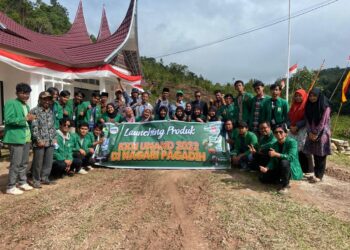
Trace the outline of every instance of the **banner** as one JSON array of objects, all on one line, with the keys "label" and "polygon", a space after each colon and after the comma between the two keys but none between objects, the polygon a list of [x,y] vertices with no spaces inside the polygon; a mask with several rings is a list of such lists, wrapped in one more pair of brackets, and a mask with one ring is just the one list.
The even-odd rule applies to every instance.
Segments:
[{"label": "banner", "polygon": [[230,168],[230,160],[227,143],[221,132],[223,122],[198,123],[175,121],[154,121],[145,123],[126,123],[118,125],[111,124],[107,124],[105,133],[106,141],[108,147],[102,145],[100,154],[106,156],[106,160],[101,160],[97,165],[114,168],[135,168],[168,169],[226,169]]}]

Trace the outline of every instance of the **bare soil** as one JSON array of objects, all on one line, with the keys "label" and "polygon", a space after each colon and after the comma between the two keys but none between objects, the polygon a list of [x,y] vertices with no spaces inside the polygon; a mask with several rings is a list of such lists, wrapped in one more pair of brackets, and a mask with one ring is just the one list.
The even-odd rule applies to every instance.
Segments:
[{"label": "bare soil", "polygon": [[[16,197],[4,194],[7,180],[8,163],[0,163],[0,249],[221,249],[255,248],[280,249],[290,246],[305,248],[312,248],[313,240],[317,239],[321,247],[330,246],[329,250],[350,247],[350,201],[350,183],[337,180],[328,176],[323,183],[311,184],[304,181],[293,182],[289,195],[285,197],[276,194],[274,186],[263,186],[258,182],[255,174],[235,171],[167,171],[94,169],[84,176],[67,177],[59,180],[57,184],[32,191]],[[297,211],[306,224],[298,230],[297,235],[307,234],[311,227],[316,233],[301,239],[290,240],[290,235],[281,235],[280,241],[276,241],[279,230],[284,230],[287,220],[271,217],[283,210],[292,217]],[[335,238],[318,240],[318,229],[322,226]],[[307,215],[304,219],[302,214],[309,210],[320,216]],[[287,210],[286,204],[296,204],[292,211]],[[253,232],[258,228],[263,234]],[[331,218],[324,223],[323,217]]]}]

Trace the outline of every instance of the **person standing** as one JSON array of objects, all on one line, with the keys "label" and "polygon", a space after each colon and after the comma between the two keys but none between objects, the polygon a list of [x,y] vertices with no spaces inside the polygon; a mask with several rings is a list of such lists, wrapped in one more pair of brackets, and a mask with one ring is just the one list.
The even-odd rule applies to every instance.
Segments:
[{"label": "person standing", "polygon": [[262,109],[262,118],[261,116],[262,121],[270,121],[271,127],[273,131],[277,125],[286,124],[287,124],[288,118],[288,113],[289,109],[288,104],[286,100],[281,98],[280,96],[281,94],[282,88],[280,84],[272,84],[270,87],[272,97],[267,99],[263,104]]},{"label": "person standing", "polygon": [[[231,120],[234,123],[235,111],[235,106],[233,102],[234,101],[233,96],[232,94],[227,94],[224,96],[225,102],[225,104],[219,108],[221,109],[219,111],[218,109],[218,114],[217,114],[221,121]],[[236,125],[238,125],[237,124],[233,124]]]},{"label": "person standing", "polygon": [[[34,189],[27,183],[26,171],[28,166],[31,137],[29,122],[33,121],[36,117],[29,113],[29,107],[26,103],[30,97],[31,89],[29,85],[25,83],[20,83],[16,85],[16,92],[17,98],[9,100],[5,103],[4,112],[5,124],[4,137],[3,142],[9,145],[10,151],[10,163],[7,188],[6,192],[7,194],[18,195],[23,194],[22,190],[27,191]],[[19,189],[16,187],[17,181],[19,185]]]},{"label": "person standing", "polygon": [[59,105],[61,106],[63,114],[63,117],[67,117],[72,120],[73,116],[73,109],[71,105],[68,105],[68,102],[70,98],[70,92],[68,90],[64,90],[60,92],[59,99]]},{"label": "person standing", "polygon": [[[80,106],[79,104],[79,109],[80,123],[85,122],[89,124],[89,129],[91,132],[93,128],[96,123],[100,121],[101,117],[101,107],[98,105],[100,100],[100,97],[98,93],[92,93],[90,101],[83,102]],[[79,128],[79,123],[78,126]]]},{"label": "person standing", "polygon": [[326,166],[326,160],[327,156],[331,154],[331,144],[330,140],[331,136],[330,125],[330,116],[331,110],[329,101],[327,97],[323,94],[319,88],[313,88],[309,94],[308,100],[306,104],[305,113],[307,132],[307,136],[303,152],[306,154],[311,154],[314,158],[314,176],[311,176],[309,180],[312,184],[318,182],[322,180],[325,172]]},{"label": "person standing", "polygon": [[72,123],[71,126],[72,124],[71,128],[72,132],[75,132],[75,129],[77,126],[79,115],[78,109],[79,106],[82,102],[85,97],[84,93],[83,93],[79,91],[74,93],[74,99],[72,99],[68,100],[67,105],[68,106],[69,106],[72,111],[72,117],[70,118]]},{"label": "person standing", "polygon": [[248,123],[249,121],[249,117],[251,110],[251,101],[253,97],[252,94],[245,91],[243,81],[239,80],[237,80],[234,84],[235,90],[236,90],[238,94],[234,101],[235,107],[235,112],[236,110],[234,121],[235,119],[235,123],[243,122]]},{"label": "person standing", "polygon": [[288,114],[289,122],[289,137],[295,139],[298,143],[298,148],[299,160],[303,171],[306,177],[312,176],[313,172],[314,172],[313,168],[313,164],[311,155],[302,153],[303,151],[306,139],[306,132],[305,108],[308,98],[308,93],[302,89],[298,89],[294,94],[292,104],[290,110]]},{"label": "person standing", "polygon": [[257,135],[259,135],[259,125],[262,121],[263,123],[262,116],[262,108],[264,101],[268,99],[267,98],[264,93],[264,84],[260,81],[255,81],[253,85],[254,90],[256,94],[252,99],[251,102],[251,107],[249,123],[249,129]]},{"label": "person standing", "polygon": [[63,110],[61,106],[58,101],[59,91],[58,89],[54,87],[51,87],[46,90],[51,94],[53,101],[51,107],[52,110],[54,115],[55,124],[55,128],[58,129],[59,127],[59,122],[63,117]]},{"label": "person standing", "polygon": [[201,113],[205,118],[208,114],[208,104],[204,101],[201,100],[201,92],[197,90],[194,94],[195,100],[191,102],[193,111],[194,111],[194,107],[198,107],[201,109]]},{"label": "person standing", "polygon": [[41,188],[41,183],[45,185],[56,184],[48,179],[51,172],[53,160],[54,145],[56,144],[56,133],[53,115],[53,113],[50,107],[52,101],[52,97],[49,92],[44,91],[39,94],[39,101],[38,106],[31,110],[30,113],[34,115],[36,119],[32,121],[31,128],[32,128],[33,156],[32,168],[33,186],[35,188]]},{"label": "person standing", "polygon": [[153,106],[149,103],[149,92],[146,92],[146,91],[141,94],[141,101],[136,104],[135,105],[135,111],[136,117],[141,117],[145,109],[148,109],[153,110]]},{"label": "person standing", "polygon": [[100,96],[100,100],[101,112],[102,115],[107,112],[107,107],[109,94],[106,92],[101,92]]},{"label": "person standing", "polygon": [[[169,88],[165,88],[167,87],[163,88],[161,97],[159,98],[158,99],[155,105],[154,113],[155,115],[155,119],[159,119],[158,118],[160,115],[160,108],[164,106],[165,107],[167,108],[167,112],[171,113],[170,112],[171,110],[171,106],[169,98],[169,92],[170,92]],[[170,117],[173,114],[169,114]]]}]

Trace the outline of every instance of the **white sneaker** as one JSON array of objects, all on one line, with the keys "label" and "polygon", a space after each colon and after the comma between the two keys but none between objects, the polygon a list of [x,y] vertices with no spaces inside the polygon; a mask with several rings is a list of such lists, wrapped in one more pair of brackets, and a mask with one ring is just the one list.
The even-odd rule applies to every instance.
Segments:
[{"label": "white sneaker", "polygon": [[87,166],[86,169],[88,170],[92,170],[95,169],[91,166]]},{"label": "white sneaker", "polygon": [[86,171],[87,170],[81,169],[76,173],[84,175],[89,173]]},{"label": "white sneaker", "polygon": [[33,190],[33,187],[29,185],[26,183],[27,184],[23,184],[18,187],[24,191],[28,191]]},{"label": "white sneaker", "polygon": [[24,192],[16,187],[12,187],[14,188],[7,189],[6,192],[8,194],[15,195],[19,195],[24,193]]}]

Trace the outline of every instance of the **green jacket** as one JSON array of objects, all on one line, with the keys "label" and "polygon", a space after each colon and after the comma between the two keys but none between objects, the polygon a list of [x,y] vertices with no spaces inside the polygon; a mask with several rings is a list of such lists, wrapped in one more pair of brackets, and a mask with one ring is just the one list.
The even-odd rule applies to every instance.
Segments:
[{"label": "green jacket", "polygon": [[79,106],[83,104],[82,103],[80,104],[76,107],[75,108],[75,112],[74,109],[74,99],[70,99],[70,101],[69,99],[66,105],[68,110],[71,110],[71,115],[70,119],[74,120],[75,122],[78,118],[79,120]]},{"label": "green jacket", "polygon": [[221,106],[219,110],[218,111],[217,115],[220,119],[221,120],[225,121],[228,120],[232,120],[234,124],[235,122],[235,107],[234,103],[233,103],[229,105],[225,105]]},{"label": "green jacket", "polygon": [[[28,124],[25,117],[23,109],[23,105],[21,101],[17,99],[11,99],[6,102],[4,108],[4,121],[5,125],[4,136],[3,142],[10,144],[26,144],[26,131]],[[28,112],[29,114],[29,107],[30,106],[26,105]]]},{"label": "green jacket", "polygon": [[[276,106],[274,110],[274,112],[275,120],[276,124],[287,123],[288,117],[289,108],[288,104],[286,100],[278,97],[276,101]],[[264,103],[262,107],[262,121],[267,121],[271,122],[272,116],[272,98],[268,98]]]},{"label": "green jacket", "polygon": [[[257,98],[255,95],[251,100],[251,108],[249,116],[249,127],[251,131],[253,128],[253,124],[254,120],[255,112],[256,107],[255,106],[257,99]],[[263,119],[262,112],[263,114],[262,110],[265,102],[272,97],[266,96],[261,100],[260,105],[259,116],[258,120],[259,124],[264,121]]]},{"label": "green jacket", "polygon": [[[89,101],[85,101],[87,102],[84,102],[78,106],[79,121],[83,121],[88,123],[90,120],[92,110],[91,108],[89,109],[90,104],[91,106],[91,102]],[[94,119],[94,123],[96,123],[100,120],[101,116],[101,107],[98,105],[96,105],[96,111]],[[82,112],[85,114],[82,116],[80,116],[81,111]]]},{"label": "green jacket", "polygon": [[[60,105],[62,109],[62,114],[64,117],[68,117],[71,120],[73,120],[73,106],[69,104],[68,105],[68,101],[65,106],[62,106],[60,103]],[[64,115],[65,110],[68,114],[69,115]]]},{"label": "green jacket", "polygon": [[55,121],[55,129],[59,129],[59,122],[63,117],[63,110],[61,105],[56,101],[55,101],[52,108]]},{"label": "green jacket", "polygon": [[[121,123],[123,118],[121,114],[117,114],[115,118],[114,118],[112,122],[115,123]],[[102,119],[106,122],[110,122],[110,118],[108,116],[107,112],[102,114]]]},{"label": "green jacket", "polygon": [[[242,98],[242,121],[246,122],[248,123],[250,118],[251,106],[251,102],[253,98],[253,96],[251,93],[245,92],[244,91]],[[238,101],[238,96],[237,96],[234,101],[235,109],[235,123],[239,122],[239,113],[240,111]]]},{"label": "green jacket", "polygon": [[232,155],[236,156],[240,154],[241,145],[247,150],[243,153],[248,156],[250,153],[250,149],[249,151],[248,145],[253,145],[256,149],[258,145],[258,140],[256,135],[253,132],[247,131],[245,135],[243,135],[244,137],[244,145],[242,145],[241,144],[241,135],[238,135],[235,140],[234,149],[232,153]]},{"label": "green jacket", "polygon": [[87,153],[89,152],[89,148],[93,148],[94,137],[93,137],[92,133],[88,133],[84,138],[83,142],[81,144],[81,138],[79,134],[77,133],[73,133],[72,135],[72,139],[73,149],[72,147],[73,152],[77,152],[81,149],[82,149]]},{"label": "green jacket", "polygon": [[271,131],[270,135],[266,136],[261,136],[259,140],[259,144],[257,150],[258,151],[260,151],[266,154],[275,142],[277,142],[277,140],[272,132]]},{"label": "green jacket", "polygon": [[62,132],[59,130],[57,130],[57,137],[56,135],[57,140],[58,148],[55,148],[54,152],[54,156],[53,159],[56,160],[60,161],[67,160],[73,160],[72,149],[73,147],[71,135],[69,132],[67,135],[67,140],[64,140],[64,138]]},{"label": "green jacket", "polygon": [[287,160],[290,162],[291,174],[291,178],[294,180],[299,180],[303,178],[303,175],[298,156],[298,145],[297,141],[291,138],[287,137],[284,143],[283,147],[282,152],[279,152],[279,147],[278,142],[275,142],[272,146],[273,149],[277,152],[281,154],[281,158],[271,158],[267,166],[267,168],[272,169],[277,168],[279,159]]}]

